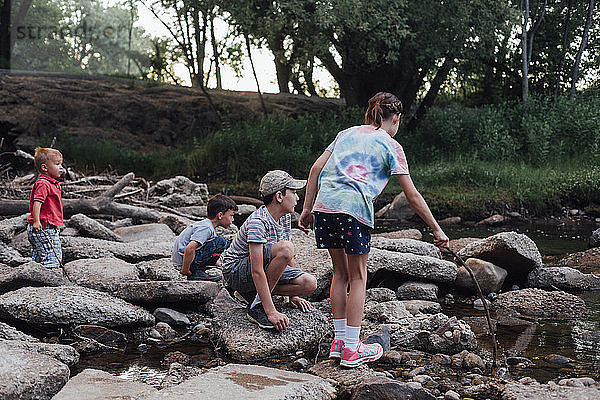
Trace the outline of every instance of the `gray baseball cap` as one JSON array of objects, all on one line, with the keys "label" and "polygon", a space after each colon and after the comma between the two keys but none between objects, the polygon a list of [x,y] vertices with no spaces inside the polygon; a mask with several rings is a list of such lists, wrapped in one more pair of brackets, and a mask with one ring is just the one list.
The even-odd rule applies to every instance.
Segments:
[{"label": "gray baseball cap", "polygon": [[305,187],[307,181],[294,179],[289,173],[281,170],[272,170],[263,176],[260,182],[259,191],[262,196],[267,196],[273,194],[286,188],[297,190]]}]

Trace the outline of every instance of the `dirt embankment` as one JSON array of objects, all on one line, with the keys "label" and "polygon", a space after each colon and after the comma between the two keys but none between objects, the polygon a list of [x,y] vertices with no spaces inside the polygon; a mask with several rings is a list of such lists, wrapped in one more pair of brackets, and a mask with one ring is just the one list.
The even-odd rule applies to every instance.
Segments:
[{"label": "dirt embankment", "polygon": [[[112,140],[132,148],[154,151],[177,145],[185,138],[194,137],[201,138],[220,127],[224,123],[234,123],[262,115],[263,110],[257,93],[214,90],[207,91],[220,115],[215,113],[206,96],[200,89],[167,85],[151,86],[142,82],[111,78],[96,78],[61,75],[0,73],[0,137],[4,138],[3,152],[19,148],[29,150],[39,143],[39,139],[66,133],[73,138],[93,138]],[[303,114],[337,111],[344,104],[339,100],[280,94],[264,94],[267,112],[295,116]]]}]

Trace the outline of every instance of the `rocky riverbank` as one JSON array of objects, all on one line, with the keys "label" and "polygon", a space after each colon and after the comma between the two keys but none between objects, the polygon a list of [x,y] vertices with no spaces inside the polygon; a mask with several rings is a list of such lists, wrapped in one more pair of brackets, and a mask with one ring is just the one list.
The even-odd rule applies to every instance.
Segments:
[{"label": "rocky riverbank", "polygon": [[[292,234],[299,267],[317,276],[318,287],[311,297],[313,312],[305,314],[288,306],[283,298],[276,300],[292,322],[290,328],[278,333],[263,331],[245,319],[245,308],[218,283],[184,280],[169,262],[173,239],[189,222],[202,217],[208,193],[206,186],[178,177],[120,199],[142,198],[127,205],[131,218],[121,214],[120,206],[104,207],[103,211],[71,215],[61,236],[65,265],[61,271],[50,271],[31,261],[23,214],[0,220],[0,397],[48,399],[113,398],[159,399],[182,398],[297,398],[310,399],[465,398],[500,399],[535,398],[596,399],[600,394],[599,385],[582,371],[571,379],[554,378],[540,383],[529,377],[512,380],[509,368],[533,362],[519,353],[519,346],[500,348],[499,369],[493,378],[487,331],[480,318],[451,316],[447,311],[455,306],[473,303],[474,287],[465,269],[423,239],[420,231],[399,231],[374,235],[368,266],[369,279],[362,338],[380,342],[387,351],[378,363],[347,371],[324,357],[333,334],[328,296],[331,268],[327,252],[316,248],[314,238],[295,229]],[[579,254],[544,260],[535,242],[525,235],[508,230],[482,239],[457,239],[451,245],[466,260],[481,285],[493,311],[493,322],[497,329],[534,329],[541,324],[583,318],[590,312],[585,302],[573,294],[600,288],[598,275],[576,268],[580,265],[600,267],[594,255]],[[161,362],[167,372],[155,386],[125,379],[97,368],[79,368],[81,357],[89,361],[136,348],[142,354],[154,348],[174,348],[182,342],[211,347],[216,357],[200,360],[184,352],[171,352]],[[241,205],[238,222],[255,209],[255,204]],[[575,360],[556,354],[547,362],[572,364]],[[133,193],[138,187],[125,187],[124,194]],[[588,339],[593,341],[598,332],[587,332]],[[235,234],[234,225],[222,235]],[[111,201],[122,203],[114,192]]]}]

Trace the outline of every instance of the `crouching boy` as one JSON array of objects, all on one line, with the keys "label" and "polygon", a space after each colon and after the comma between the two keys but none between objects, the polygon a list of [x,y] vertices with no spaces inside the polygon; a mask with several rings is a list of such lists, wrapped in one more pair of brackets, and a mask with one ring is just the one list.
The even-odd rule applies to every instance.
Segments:
[{"label": "crouching boy", "polygon": [[215,228],[219,226],[227,228],[233,223],[235,213],[238,209],[237,205],[231,198],[221,195],[216,195],[210,199],[207,205],[207,218],[191,225],[182,231],[175,242],[172,255],[172,262],[188,280],[197,280],[218,281],[221,277],[209,275],[205,272],[208,265],[214,265],[223,251],[228,247],[229,243],[225,238],[217,236]]},{"label": "crouching boy", "polygon": [[62,155],[57,149],[37,147],[34,154],[34,163],[39,173],[39,177],[34,184],[30,195],[28,223],[27,229],[28,237],[32,247],[32,259],[47,268],[60,268],[62,261],[62,251],[59,234],[60,228],[63,224],[63,209],[60,184],[57,180],[62,173]]},{"label": "crouching boy", "polygon": [[290,304],[306,312],[310,311],[311,307],[308,301],[299,297],[309,295],[316,289],[317,283],[315,277],[295,267],[294,258],[294,247],[290,239],[291,217],[298,200],[296,191],[306,186],[306,181],[293,179],[287,172],[276,170],[267,173],[261,180],[259,190],[265,204],[249,216],[233,239],[232,244],[222,255],[223,273],[226,285],[240,294],[250,302],[247,314],[249,320],[257,324],[264,329],[274,329],[281,330],[289,326],[289,320],[286,315],[277,311],[273,303],[272,294],[290,296]]}]

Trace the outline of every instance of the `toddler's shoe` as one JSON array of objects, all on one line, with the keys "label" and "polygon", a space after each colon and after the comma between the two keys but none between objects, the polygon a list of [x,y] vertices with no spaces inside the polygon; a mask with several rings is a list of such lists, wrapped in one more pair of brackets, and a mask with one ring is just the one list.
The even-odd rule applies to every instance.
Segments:
[{"label": "toddler's shoe", "polygon": [[340,339],[334,339],[331,344],[329,356],[330,359],[340,359],[341,357],[341,353],[344,346],[344,341]]},{"label": "toddler's shoe", "polygon": [[340,366],[352,368],[359,366],[366,362],[374,361],[380,358],[383,353],[383,349],[381,345],[377,343],[371,344],[364,344],[360,341],[357,350],[353,351],[346,346],[342,347]]}]

